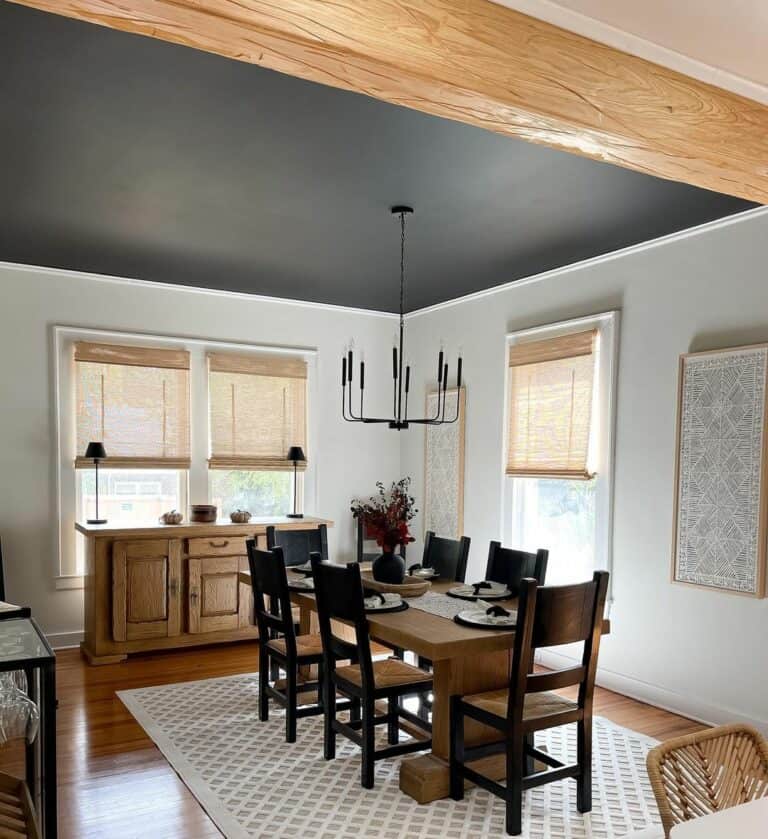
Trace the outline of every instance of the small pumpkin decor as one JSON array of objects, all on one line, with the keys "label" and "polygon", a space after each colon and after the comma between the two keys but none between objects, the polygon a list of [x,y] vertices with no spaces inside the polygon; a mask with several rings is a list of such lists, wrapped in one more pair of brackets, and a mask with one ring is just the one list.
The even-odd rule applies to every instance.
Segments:
[{"label": "small pumpkin decor", "polygon": [[405,576],[405,560],[394,552],[397,547],[414,541],[409,530],[409,524],[418,511],[415,507],[415,500],[409,493],[411,477],[406,477],[396,482],[387,490],[382,482],[377,482],[378,494],[367,501],[354,500],[351,507],[352,515],[364,521],[367,533],[376,539],[383,552],[372,564],[373,579],[383,583],[402,584]]},{"label": "small pumpkin decor", "polygon": [[242,523],[248,523],[251,518],[251,514],[249,511],[238,509],[230,513],[230,518],[233,523],[241,524]]},{"label": "small pumpkin decor", "polygon": [[160,516],[160,522],[169,525],[179,525],[183,520],[183,514],[174,509],[173,510],[166,512]]}]

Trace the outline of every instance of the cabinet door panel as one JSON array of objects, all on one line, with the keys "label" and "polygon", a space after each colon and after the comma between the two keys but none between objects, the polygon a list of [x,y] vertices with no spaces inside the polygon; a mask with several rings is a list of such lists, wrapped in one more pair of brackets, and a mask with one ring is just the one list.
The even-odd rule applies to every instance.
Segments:
[{"label": "cabinet door panel", "polygon": [[237,629],[241,624],[241,614],[245,608],[243,601],[245,593],[237,578],[242,559],[238,557],[205,557],[188,559],[189,577],[189,633],[202,633]]},{"label": "cabinet door panel", "polygon": [[180,540],[116,541],[113,548],[113,636],[116,641],[127,641],[177,635],[180,631],[179,585],[181,561]]}]

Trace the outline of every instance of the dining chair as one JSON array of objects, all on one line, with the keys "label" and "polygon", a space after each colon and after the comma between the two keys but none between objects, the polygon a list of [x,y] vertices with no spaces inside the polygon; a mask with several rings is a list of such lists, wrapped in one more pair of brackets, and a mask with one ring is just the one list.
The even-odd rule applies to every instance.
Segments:
[{"label": "dining chair", "polygon": [[768,741],[754,728],[741,724],[734,724],[709,729],[669,740],[653,748],[647,756],[647,770],[658,806],[666,838],[676,824],[768,796]]},{"label": "dining chair", "polygon": [[[599,570],[588,583],[563,586],[540,587],[535,579],[527,578],[520,582],[517,616],[510,681],[507,688],[464,696],[452,696],[450,708],[450,795],[455,800],[463,799],[465,779],[504,799],[506,806],[506,832],[511,835],[520,835],[522,827],[522,796],[524,790],[567,778],[577,779],[577,808],[582,814],[592,809],[592,720],[594,687],[609,573]],[[577,763],[567,765],[535,747],[529,739],[535,732],[571,723],[577,724]],[[582,642],[583,652],[580,664],[555,671],[533,674],[534,654],[537,649]],[[469,763],[499,752],[506,755],[506,784],[500,784],[470,767]],[[465,746],[464,725],[466,718],[496,729],[500,735],[492,742],[472,747]],[[578,685],[578,693],[575,702],[552,691]],[[551,768],[537,771],[528,758],[536,760]]]},{"label": "dining chair", "polygon": [[[322,642],[319,634],[297,635],[292,614],[284,556],[280,547],[265,551],[258,548],[254,539],[246,541],[254,601],[254,610],[259,632],[259,717],[261,721],[268,721],[270,697],[286,710],[286,742],[295,743],[297,718],[322,714],[322,699],[320,687],[322,668]],[[299,681],[299,667],[317,665],[319,669],[318,681]],[[298,708],[299,685],[302,692],[317,691],[317,703]],[[278,678],[280,668],[286,674],[281,690]],[[270,673],[275,683],[270,685]]]},{"label": "dining chair", "polygon": [[271,550],[279,546],[282,550],[285,562],[288,567],[305,564],[309,562],[311,552],[319,552],[325,561],[329,560],[328,548],[327,525],[321,524],[315,528],[296,530],[279,529],[273,525],[266,527],[267,549]]},{"label": "dining chair", "polygon": [[[316,601],[324,659],[324,759],[335,759],[337,733],[346,737],[362,748],[361,783],[364,788],[374,788],[374,761],[431,748],[431,737],[399,743],[399,721],[403,719],[424,730],[429,730],[418,717],[403,707],[401,699],[432,689],[432,675],[395,657],[372,661],[368,622],[365,611],[363,589],[359,564],[351,563],[345,566],[322,563],[315,554],[312,561]],[[352,707],[348,723],[337,719],[336,692],[351,699]],[[336,635],[332,621],[342,621],[351,626],[354,634],[354,643]],[[388,747],[375,749],[375,727],[386,723]],[[376,700],[387,700],[386,713],[377,714]],[[348,661],[352,663],[338,666],[339,662]]]},{"label": "dining chair", "polygon": [[539,549],[535,554],[515,549],[502,547],[500,542],[491,540],[485,575],[485,580],[507,584],[513,596],[517,596],[521,580],[525,578],[535,578],[541,586],[545,583],[549,551],[545,549]]}]

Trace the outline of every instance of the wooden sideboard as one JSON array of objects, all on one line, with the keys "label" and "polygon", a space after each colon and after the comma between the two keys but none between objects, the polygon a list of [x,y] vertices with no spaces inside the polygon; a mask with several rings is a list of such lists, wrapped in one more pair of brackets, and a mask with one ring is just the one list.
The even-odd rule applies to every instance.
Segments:
[{"label": "wooden sideboard", "polygon": [[253,538],[265,548],[267,526],[274,525],[281,529],[312,529],[323,523],[332,526],[329,520],[308,517],[299,520],[287,518],[253,519],[247,524],[226,523],[166,525],[93,525],[77,523],[76,528],[85,538],[84,635],[81,649],[90,664],[107,664],[124,660],[128,654],[258,638],[258,632],[253,622],[252,597],[249,587],[240,583],[238,574],[248,568],[246,540]]}]

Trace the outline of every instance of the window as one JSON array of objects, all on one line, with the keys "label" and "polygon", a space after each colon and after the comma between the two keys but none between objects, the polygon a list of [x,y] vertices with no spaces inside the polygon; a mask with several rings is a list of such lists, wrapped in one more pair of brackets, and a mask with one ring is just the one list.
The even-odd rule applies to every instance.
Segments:
[{"label": "window", "polygon": [[526,550],[548,549],[550,553],[547,583],[558,584],[587,580],[596,568],[610,568],[610,531],[611,523],[613,371],[614,367],[615,312],[582,321],[556,325],[510,336],[507,394],[508,401],[504,499],[504,543]]},{"label": "window", "polygon": [[[57,588],[79,587],[84,566],[84,541],[74,533],[73,522],[95,517],[95,474],[92,462],[82,457],[89,441],[102,441],[108,456],[99,467],[99,513],[113,524],[154,523],[162,513],[174,508],[188,514],[189,503],[214,503],[221,519],[237,508],[247,508],[256,516],[282,516],[294,507],[293,465],[285,459],[291,444],[310,450],[315,438],[307,432],[308,362],[314,354],[311,350],[298,355],[237,345],[169,337],[138,336],[54,326],[56,391],[58,396],[58,446],[59,558]],[[304,463],[297,485],[297,508],[303,510],[305,488],[309,499],[314,499],[314,470]]]},{"label": "window", "polygon": [[293,464],[286,460],[288,449],[295,444],[306,449],[306,391],[307,365],[302,359],[284,356],[238,355],[211,352],[209,356],[209,387],[211,454],[209,462],[212,502],[226,513],[241,506],[258,515],[283,515],[291,509],[293,484],[292,477]]}]

